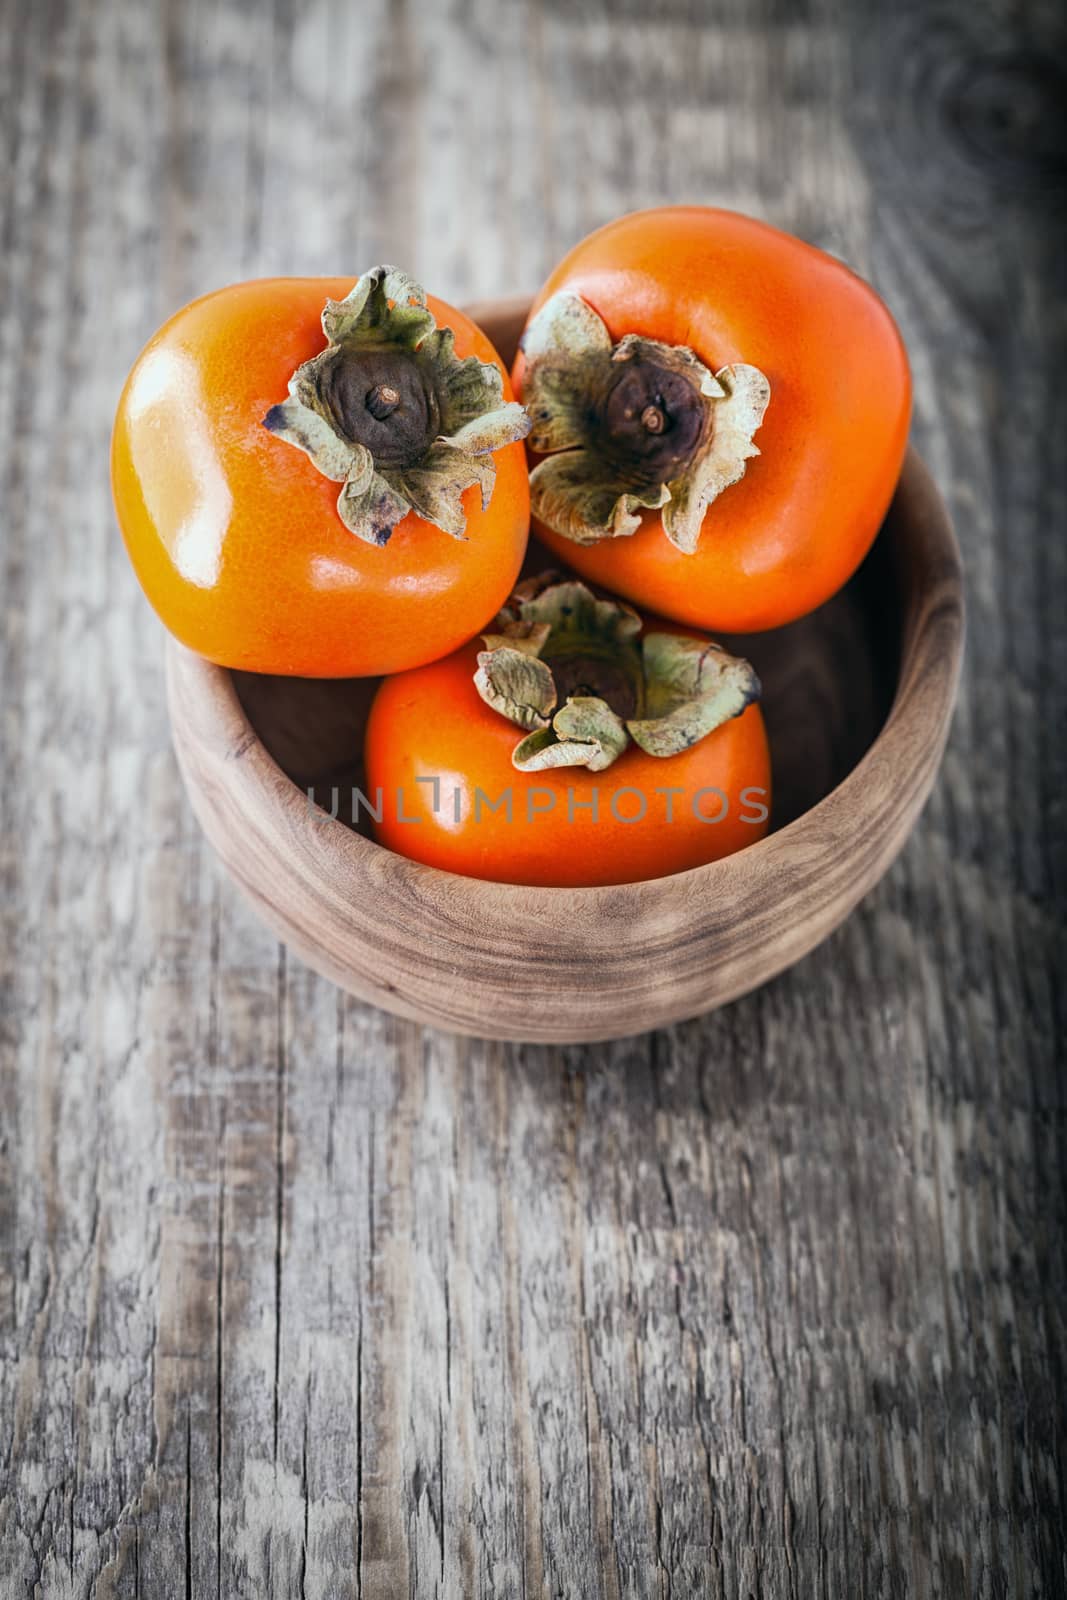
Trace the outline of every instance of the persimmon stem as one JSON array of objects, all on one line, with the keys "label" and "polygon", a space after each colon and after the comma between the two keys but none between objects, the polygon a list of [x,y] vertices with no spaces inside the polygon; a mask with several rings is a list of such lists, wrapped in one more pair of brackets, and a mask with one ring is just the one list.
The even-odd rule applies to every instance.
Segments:
[{"label": "persimmon stem", "polygon": [[760,694],[759,680],[748,662],[733,657],[704,638],[643,632],[640,617],[625,603],[599,599],[581,583],[545,574],[522,583],[483,640],[488,648],[479,652],[474,684],[484,703],[526,732],[512,752],[513,766],[528,772],[563,766],[585,766],[591,771],[606,770],[633,742],[649,755],[678,755],[751,704]]},{"label": "persimmon stem", "polygon": [[367,408],[377,421],[385,420],[396,408],[400,401],[400,393],[393,387],[386,384],[376,384],[369,391],[366,398],[366,404]]},{"label": "persimmon stem", "polygon": [[564,537],[588,545],[638,532],[644,510],[659,511],[664,533],[679,552],[695,552],[709,505],[744,474],[748,459],[760,453],[752,438],[761,424],[770,396],[770,382],[756,367],[738,361],[713,372],[693,350],[629,333],[616,343],[602,318],[581,296],[565,290],[554,295],[535,315],[522,337],[524,398],[532,418],[530,448],[543,458],[531,471],[531,505],[534,517]]},{"label": "persimmon stem", "polygon": [[378,470],[409,466],[423,458],[441,430],[441,404],[437,383],[429,366],[413,352],[396,343],[379,348],[361,349],[335,346],[324,363],[319,392],[341,436],[370,450]]},{"label": "persimmon stem", "polygon": [[456,355],[453,333],[437,327],[421,287],[398,269],[383,265],[363,274],[343,301],[328,300],[321,319],[327,346],[298,367],[288,381],[288,397],[270,408],[262,424],[281,440],[304,451],[325,478],[342,485],[336,505],[340,520],[352,533],[380,548],[395,528],[411,510],[453,537],[464,538],[467,519],[462,497],[467,488],[480,487],[483,511],[488,508],[495,480],[494,451],[525,436],[531,424],[522,406],[503,398],[503,379],[496,363]]},{"label": "persimmon stem", "polygon": [[696,382],[686,373],[673,371],[662,362],[639,355],[609,366],[610,384],[606,394],[595,397],[588,411],[595,419],[598,453],[610,472],[631,486],[657,486],[675,477],[679,468],[689,462],[699,448],[705,423],[705,405]]}]

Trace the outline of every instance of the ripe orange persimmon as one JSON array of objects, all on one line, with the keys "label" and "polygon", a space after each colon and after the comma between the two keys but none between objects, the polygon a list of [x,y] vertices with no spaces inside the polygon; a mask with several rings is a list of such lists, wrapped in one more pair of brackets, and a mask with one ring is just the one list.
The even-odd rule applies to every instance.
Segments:
[{"label": "ripe orange persimmon", "polygon": [[378,268],[358,279],[274,279],[237,284],[208,295],[179,311],[151,340],[131,371],[118,408],[112,450],[113,495],[127,548],[145,592],[166,625],[185,644],[218,664],[263,672],[316,676],[370,675],[401,669],[444,655],[486,623],[504,600],[519,570],[528,534],[527,464],[521,442],[527,424],[494,349],[478,326],[392,268]]},{"label": "ripe orange persimmon", "polygon": [[574,248],[553,272],[534,304],[513,373],[514,388],[533,416],[528,445],[537,462],[530,480],[534,528],[551,550],[583,575],[643,606],[697,627],[741,632],[770,628],[797,618],[827,599],[849,578],[873,542],[899,475],[908,431],[911,389],[905,350],[890,314],[872,289],[834,258],[770,226],[733,213],[694,205],[639,212],[603,227]]},{"label": "ripe orange persimmon", "polygon": [[[563,583],[538,595],[534,585],[497,620],[501,631],[466,645],[443,660],[385,679],[377,691],[366,729],[364,795],[378,842],[417,861],[463,875],[517,884],[570,887],[625,883],[674,873],[724,857],[766,834],[770,804],[770,758],[752,669],[710,644],[668,631],[634,637],[641,624],[628,607],[594,601],[582,584]],[[579,648],[568,629],[576,596],[579,608],[598,607],[598,641]],[[645,678],[640,705],[626,704],[629,652],[645,649]],[[539,720],[531,711],[541,687],[528,681],[532,649],[539,649],[547,694]],[[670,665],[657,689],[652,651]],[[690,667],[685,700],[674,692]],[[554,596],[555,612],[535,609]]]}]

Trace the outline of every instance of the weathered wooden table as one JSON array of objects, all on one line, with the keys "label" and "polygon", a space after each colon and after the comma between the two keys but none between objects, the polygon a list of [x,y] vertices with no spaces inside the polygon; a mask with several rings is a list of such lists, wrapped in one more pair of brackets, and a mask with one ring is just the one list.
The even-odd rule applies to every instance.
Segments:
[{"label": "weathered wooden table", "polygon": [[[1064,84],[1052,4],[789,6],[784,0],[586,5],[495,0],[187,5],[156,0],[3,1],[0,74],[3,135],[0,324],[3,600],[2,949],[1,1595],[8,1596],[818,1596],[1015,1596],[1063,1594],[1064,1088],[1056,1069],[1056,895],[1063,887],[1064,454]],[[623,209],[686,197],[753,210],[845,256],[881,288],[902,324],[918,380],[915,435],[951,501],[968,565],[971,632],[963,695],[943,776],[915,837],[883,885],[824,948],[762,992],[704,1020],[602,1049],[502,1048],[430,1034],[347,1000],[280,951],[223,880],[192,822],[168,745],[157,627],[129,574],[108,503],[107,433],[122,374],[151,329],[182,301],[225,280],[274,271],[346,272],[397,259],[450,299],[534,286],[570,241]]]}]

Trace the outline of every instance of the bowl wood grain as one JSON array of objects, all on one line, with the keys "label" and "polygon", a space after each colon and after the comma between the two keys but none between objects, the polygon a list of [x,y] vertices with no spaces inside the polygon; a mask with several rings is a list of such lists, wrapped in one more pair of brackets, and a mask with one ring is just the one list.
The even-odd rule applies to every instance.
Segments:
[{"label": "bowl wood grain", "polygon": [[[568,890],[509,886],[458,877],[402,859],[345,824],[345,805],[361,777],[362,729],[376,682],[304,680],[231,673],[168,641],[167,684],[175,749],[194,811],[228,871],[283,940],[320,971],[354,994],[404,1016],[460,1032],[495,1038],[563,1042],[616,1038],[696,1015],[757,987],[806,954],[841,922],[899,853],[931,788],[946,740],[962,654],[963,600],[958,548],[944,505],[923,463],[910,451],[890,513],[866,563],[841,593],[812,615],[779,631],[722,641],[750,656],[763,680],[775,786],[772,832],[730,859],[674,876],[611,888]],[[472,311],[510,362],[529,302],[518,299],[476,305]],[[529,567],[548,564],[535,549]],[[338,819],[329,816],[338,789]]]}]

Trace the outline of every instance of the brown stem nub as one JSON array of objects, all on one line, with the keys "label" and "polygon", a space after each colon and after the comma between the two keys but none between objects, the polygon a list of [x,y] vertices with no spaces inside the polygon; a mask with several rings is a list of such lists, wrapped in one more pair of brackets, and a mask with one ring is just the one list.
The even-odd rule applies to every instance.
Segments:
[{"label": "brown stem nub", "polygon": [[691,461],[699,447],[706,420],[706,406],[694,377],[642,356],[634,356],[621,363],[610,363],[610,386],[604,398],[598,398],[593,411],[597,453],[611,473],[630,488],[659,486],[677,477],[679,470]]},{"label": "brown stem nub", "polygon": [[376,384],[368,392],[366,398],[366,405],[372,416],[377,420],[382,421],[392,414],[400,402],[400,394],[394,387],[384,384]]},{"label": "brown stem nub", "polygon": [[631,660],[626,652],[618,652],[618,659],[601,649],[558,654],[548,645],[542,656],[551,671],[559,705],[571,697],[597,697],[605,701],[616,715],[625,720],[638,714],[638,692]]}]

